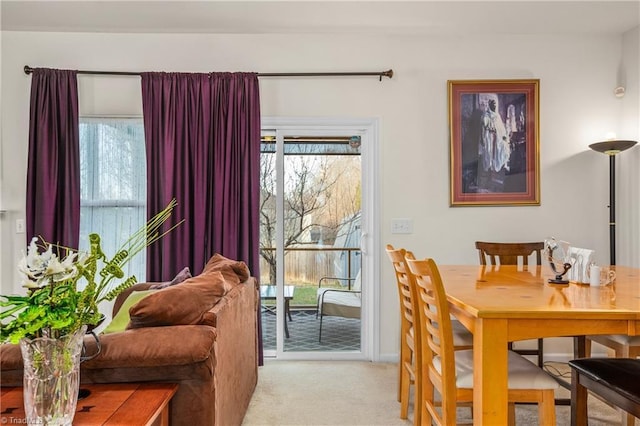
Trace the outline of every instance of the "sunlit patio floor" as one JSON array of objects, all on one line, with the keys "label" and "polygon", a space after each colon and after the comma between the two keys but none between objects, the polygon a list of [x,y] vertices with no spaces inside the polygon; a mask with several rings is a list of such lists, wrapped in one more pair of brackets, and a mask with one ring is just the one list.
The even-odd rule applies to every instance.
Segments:
[{"label": "sunlit patio floor", "polygon": [[[356,319],[336,317],[323,317],[322,342],[319,342],[319,331],[320,319],[316,317],[316,310],[297,310],[291,309],[292,320],[287,319],[287,323],[290,337],[284,339],[284,351],[352,351],[360,349],[360,320]],[[276,350],[276,336],[275,332],[276,320],[276,315],[272,312],[263,308],[262,315],[263,345],[265,350]]]}]

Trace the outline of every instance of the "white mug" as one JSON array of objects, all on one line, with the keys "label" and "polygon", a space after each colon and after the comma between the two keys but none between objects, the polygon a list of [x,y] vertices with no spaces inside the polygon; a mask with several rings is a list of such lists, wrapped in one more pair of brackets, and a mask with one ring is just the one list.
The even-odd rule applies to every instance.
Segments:
[{"label": "white mug", "polygon": [[615,280],[616,275],[615,271],[608,268],[602,268],[595,264],[591,264],[589,270],[589,280],[590,286],[594,286],[607,285],[611,283]]}]

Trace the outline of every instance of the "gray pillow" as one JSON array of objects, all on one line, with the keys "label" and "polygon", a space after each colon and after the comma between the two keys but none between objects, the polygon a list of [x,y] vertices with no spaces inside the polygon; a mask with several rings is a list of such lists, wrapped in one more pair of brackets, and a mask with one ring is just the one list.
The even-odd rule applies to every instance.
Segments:
[{"label": "gray pillow", "polygon": [[163,289],[180,283],[192,277],[189,267],[185,267],[175,276],[173,280],[165,282],[154,284],[149,287],[151,289]]}]

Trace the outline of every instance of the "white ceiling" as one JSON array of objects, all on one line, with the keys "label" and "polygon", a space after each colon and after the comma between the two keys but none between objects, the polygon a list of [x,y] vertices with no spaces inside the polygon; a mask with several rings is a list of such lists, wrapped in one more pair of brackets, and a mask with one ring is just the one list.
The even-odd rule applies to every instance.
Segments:
[{"label": "white ceiling", "polygon": [[106,32],[135,33],[236,33],[259,34],[279,33],[418,34],[433,35],[506,34],[620,34],[640,25],[640,0],[612,1],[459,1],[455,0],[441,1],[418,0],[410,1],[238,1],[192,1],[188,0],[168,1],[143,0],[139,1],[96,0],[92,1],[60,1],[0,0],[1,31]]}]

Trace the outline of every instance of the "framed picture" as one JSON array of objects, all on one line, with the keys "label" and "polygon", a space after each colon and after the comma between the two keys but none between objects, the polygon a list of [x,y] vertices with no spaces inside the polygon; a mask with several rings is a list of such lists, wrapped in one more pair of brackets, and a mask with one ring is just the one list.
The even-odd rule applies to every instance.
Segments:
[{"label": "framed picture", "polygon": [[479,80],[473,81],[449,80],[448,85],[450,137],[450,205],[457,206],[540,205],[539,160],[539,80]]}]

